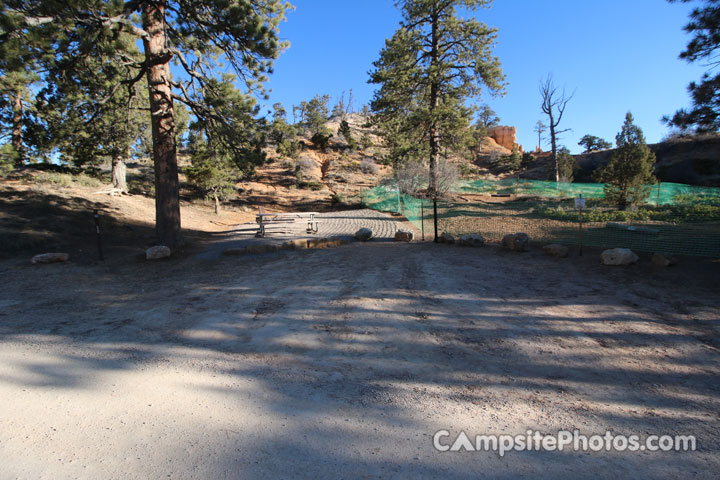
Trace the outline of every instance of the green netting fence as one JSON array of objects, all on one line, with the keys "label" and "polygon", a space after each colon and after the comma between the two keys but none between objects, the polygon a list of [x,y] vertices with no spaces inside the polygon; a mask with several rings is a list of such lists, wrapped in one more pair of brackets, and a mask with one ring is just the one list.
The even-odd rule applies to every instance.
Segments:
[{"label": "green netting fence", "polygon": [[[720,189],[706,188],[675,184],[661,184],[659,199],[657,195],[635,211],[616,210],[604,203],[601,184],[561,184],[558,189],[553,182],[525,181],[519,185],[508,180],[499,182],[476,181],[461,183],[459,197],[472,193],[516,194],[521,197],[501,198],[485,197],[486,201],[471,198],[452,202],[438,202],[438,232],[449,232],[456,235],[476,233],[483,235],[488,241],[499,242],[507,233],[526,232],[533,241],[578,245],[580,238],[580,217],[574,206],[574,197],[580,194],[587,199],[587,206],[582,215],[582,245],[606,248],[624,247],[643,252],[720,257]],[[427,239],[434,238],[432,200],[409,197],[389,188],[377,187],[364,192],[363,204],[371,209],[403,215],[419,229],[424,232]],[[485,190],[479,192],[472,185]],[[542,194],[548,190],[554,195]]]},{"label": "green netting fence", "polygon": [[[583,197],[600,199],[604,198],[604,184],[594,183],[559,183],[548,181],[529,180],[508,178],[503,180],[479,180],[458,182],[455,189],[457,193],[478,194],[504,194],[534,196],[545,198],[563,198],[583,196]],[[646,202],[655,205],[672,205],[689,201],[701,201],[705,199],[711,199],[720,200],[720,188],[703,187],[674,183],[661,183],[653,186]]]}]

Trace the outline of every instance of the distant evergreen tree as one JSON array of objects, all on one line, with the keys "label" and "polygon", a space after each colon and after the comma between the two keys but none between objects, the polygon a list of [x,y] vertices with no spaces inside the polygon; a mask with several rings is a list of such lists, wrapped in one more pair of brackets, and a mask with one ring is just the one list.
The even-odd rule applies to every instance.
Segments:
[{"label": "distant evergreen tree", "polygon": [[297,126],[288,124],[286,120],[286,112],[281,103],[277,103],[272,107],[274,108],[273,119],[270,131],[270,138],[276,145],[277,153],[285,157],[296,158],[300,150],[300,145],[297,139]]},{"label": "distant evergreen tree", "polygon": [[304,102],[304,106],[303,111],[306,124],[311,136],[314,136],[320,134],[326,135],[331,133],[327,127],[326,124],[329,119],[329,109],[328,105],[330,100],[330,95],[316,95],[308,102]]},{"label": "distant evergreen tree", "polygon": [[565,146],[558,149],[558,161],[560,182],[564,182],[569,183],[573,182],[575,174],[577,173],[580,168],[575,158]]},{"label": "distant evergreen tree", "polygon": [[578,145],[585,147],[585,153],[596,151],[605,150],[612,148],[612,144],[603,139],[596,136],[591,135],[587,134],[581,138],[581,139],[578,143]]},{"label": "distant evergreen tree", "polygon": [[477,120],[475,126],[476,131],[478,136],[483,137],[488,136],[489,129],[495,126],[499,125],[500,119],[494,111],[487,105],[483,105],[480,109],[477,116]]},{"label": "distant evergreen tree", "polygon": [[201,132],[194,132],[190,137],[189,146],[192,166],[185,168],[184,171],[190,183],[202,190],[207,197],[213,200],[215,214],[219,214],[221,202],[231,197],[235,192],[235,183],[239,180],[240,172],[230,156],[220,145],[212,142],[209,145]]},{"label": "distant evergreen tree", "polygon": [[338,131],[338,135],[341,135],[346,141],[350,149],[353,150],[357,149],[357,141],[353,138],[352,134],[351,129],[347,120],[342,120],[339,127]]},{"label": "distant evergreen tree", "polygon": [[652,184],[658,182],[653,174],[655,156],[647,146],[641,129],[634,124],[632,114],[628,112],[621,131],[616,137],[616,150],[612,153],[609,163],[596,173],[596,179],[606,184],[604,189],[605,199],[623,209],[636,206],[644,201],[650,193]]}]

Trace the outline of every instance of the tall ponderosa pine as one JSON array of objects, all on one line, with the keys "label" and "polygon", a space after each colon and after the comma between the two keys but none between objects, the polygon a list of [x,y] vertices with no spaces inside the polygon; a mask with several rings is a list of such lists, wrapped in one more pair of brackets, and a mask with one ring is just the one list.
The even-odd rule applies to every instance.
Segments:
[{"label": "tall ponderosa pine", "polygon": [[462,8],[471,13],[491,2],[482,0],[403,0],[396,3],[402,10],[403,19],[399,29],[386,44],[374,66],[370,82],[380,85],[371,105],[379,125],[386,134],[401,135],[410,156],[427,152],[429,163],[429,195],[436,198],[436,171],[441,152],[445,145],[458,137],[459,130],[468,128],[473,110],[466,105],[469,100],[479,97],[483,85],[494,93],[501,92],[503,79],[499,61],[492,53],[497,31],[473,19],[463,19],[458,16],[458,9]]},{"label": "tall ponderosa pine", "polygon": [[[106,102],[120,90],[138,82],[143,76],[147,79],[152,130],[156,193],[156,230],[159,244],[174,245],[180,238],[179,188],[176,143],[176,124],[173,106],[176,99],[185,103],[196,117],[208,119],[208,126],[224,126],[238,120],[223,116],[229,112],[238,113],[237,109],[218,111],[217,101],[209,102],[205,99],[227,91],[224,79],[216,78],[215,72],[225,72],[230,66],[253,94],[265,94],[262,85],[283,45],[277,38],[278,26],[289,4],[282,0],[141,0],[122,2],[111,0],[99,0],[91,2],[41,0],[30,2],[12,0],[3,3],[18,21],[8,33],[12,36],[31,36],[44,27],[43,32],[54,32],[53,54],[64,69],[82,68],[76,59],[89,56],[98,56],[113,51],[122,58],[122,65],[134,69],[135,76],[119,78],[107,97],[94,99],[89,103],[96,105]],[[124,33],[143,44],[142,58],[138,62],[115,41]],[[225,137],[219,141],[230,146],[231,153],[241,153],[246,150],[247,137],[243,136]],[[170,71],[170,62],[177,62],[184,71],[183,76],[174,79]],[[217,134],[221,136],[237,130],[223,127]],[[256,108],[244,109],[243,116],[256,114]]]},{"label": "tall ponderosa pine", "polygon": [[632,114],[628,112],[621,131],[616,137],[617,149],[612,153],[609,163],[596,173],[596,179],[606,184],[604,188],[605,198],[622,209],[635,206],[643,202],[651,192],[651,186],[657,182],[653,174],[655,161],[655,154],[651,152],[646,143],[641,129],[634,124]]},{"label": "tall ponderosa pine", "polygon": [[380,85],[371,105],[376,115],[376,121],[385,135],[400,135],[400,141],[396,140],[411,158],[426,154],[429,161],[429,177],[428,196],[438,200],[437,173],[440,156],[445,147],[458,147],[458,138],[468,138],[460,134],[461,129],[468,132],[473,109],[467,105],[469,100],[478,98],[484,85],[493,93],[501,91],[503,79],[499,61],[492,53],[497,31],[474,19],[459,18],[458,8],[471,13],[491,2],[483,0],[401,0],[396,3],[402,10],[402,19],[399,30],[387,41],[371,73],[370,82]]},{"label": "tall ponderosa pine", "polygon": [[12,162],[16,166],[21,166],[25,161],[27,154],[26,140],[24,136],[27,122],[28,112],[33,106],[31,91],[32,85],[40,79],[35,71],[39,58],[49,55],[36,55],[34,49],[43,53],[48,42],[40,36],[24,36],[11,34],[18,28],[18,23],[22,23],[22,18],[4,3],[0,7],[0,138],[9,139],[9,148],[2,149],[12,157]]},{"label": "tall ponderosa pine", "polygon": [[[685,32],[695,35],[684,50],[679,57],[693,63],[703,59],[710,68],[717,68],[720,63],[720,0],[705,0],[705,5],[694,9],[690,15],[690,21],[685,27]],[[682,109],[676,112],[672,118],[667,117],[663,119],[670,125],[684,129],[695,126],[699,132],[715,132],[720,130],[720,73],[711,74],[706,72],[699,83],[693,82],[687,87],[692,97],[693,107],[689,111]],[[689,0],[668,0],[672,2],[680,1],[686,4]]]}]

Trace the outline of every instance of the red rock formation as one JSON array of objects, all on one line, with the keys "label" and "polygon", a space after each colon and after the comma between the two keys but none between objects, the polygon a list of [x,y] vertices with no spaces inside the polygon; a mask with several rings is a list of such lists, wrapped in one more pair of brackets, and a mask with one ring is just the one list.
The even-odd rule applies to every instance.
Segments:
[{"label": "red rock formation", "polygon": [[516,139],[517,130],[516,127],[506,126],[497,126],[489,129],[489,136],[494,139],[496,143],[505,148],[512,151],[514,147],[518,149],[521,154],[524,152],[523,146],[517,144]]}]

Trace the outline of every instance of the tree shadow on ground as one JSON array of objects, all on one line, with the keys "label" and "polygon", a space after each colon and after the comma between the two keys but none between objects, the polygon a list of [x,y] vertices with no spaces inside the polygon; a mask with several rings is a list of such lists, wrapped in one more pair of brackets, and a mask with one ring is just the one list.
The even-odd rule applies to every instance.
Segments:
[{"label": "tree shadow on ground", "polygon": [[[244,473],[244,478],[262,478],[286,468],[304,468],[297,476],[322,476],[332,472],[360,472],[378,476],[472,477],[565,476],[584,468],[615,474],[640,470],[650,477],[663,466],[674,472],[700,468],[717,455],[720,357],[715,342],[718,329],[717,287],[712,281],[720,272],[720,263],[697,259],[675,270],[656,270],[649,266],[610,270],[589,258],[558,261],[534,255],[499,255],[492,249],[467,249],[435,245],[369,244],[312,252],[289,252],[229,259],[217,264],[181,260],[142,266],[119,266],[103,271],[66,266],[45,279],[58,283],[73,278],[73,291],[59,287],[37,302],[20,293],[22,288],[31,289],[42,273],[31,269],[13,294],[4,294],[0,338],[8,343],[29,335],[97,350],[98,356],[65,355],[62,369],[34,360],[20,366],[24,374],[0,380],[23,388],[44,385],[84,389],[86,372],[136,368],[142,364],[168,360],[168,349],[182,349],[185,360],[215,363],[220,374],[259,385],[267,395],[263,408],[278,417],[300,415],[282,434],[267,432],[255,441],[257,466],[235,465],[233,448],[244,449],[247,438],[232,439],[222,461]],[[527,452],[508,460],[488,455],[449,458],[433,456],[430,438],[410,438],[410,433],[431,435],[438,422],[469,413],[478,424],[458,423],[476,434],[495,432],[523,433],[527,428],[555,431],[561,428],[610,429],[620,433],[694,433],[703,447],[698,456],[567,455]],[[420,445],[422,459],[373,457],[372,443],[387,450],[395,442]],[[356,425],[353,433],[342,429],[343,416],[386,429],[386,438]],[[276,451],[293,452],[299,463],[270,458]],[[207,391],[240,396],[241,388],[228,386]],[[78,283],[77,274],[93,276]]]}]

